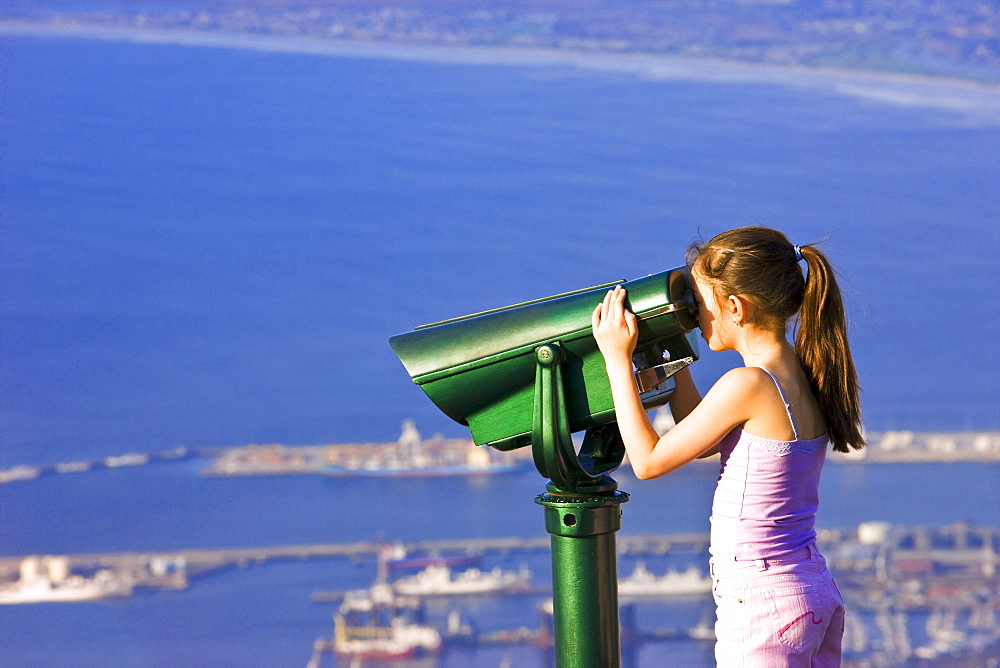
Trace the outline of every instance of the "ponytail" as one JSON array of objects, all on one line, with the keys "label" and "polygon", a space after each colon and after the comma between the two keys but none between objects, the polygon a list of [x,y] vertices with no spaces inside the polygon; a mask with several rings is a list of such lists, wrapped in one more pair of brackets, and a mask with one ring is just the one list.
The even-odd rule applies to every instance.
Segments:
[{"label": "ponytail", "polygon": [[829,437],[834,449],[841,452],[864,448],[865,443],[861,430],[861,420],[858,378],[848,342],[846,317],[840,291],[837,285],[832,267],[823,253],[812,246],[804,246],[799,250],[808,267],[802,303],[799,314],[795,345],[800,362],[809,380],[827,426]]},{"label": "ponytail", "polygon": [[[788,322],[798,314],[798,324],[795,339],[797,355],[816,398],[834,450],[842,452],[863,448],[858,379],[848,343],[845,311],[833,270],[824,254],[812,246],[794,247],[781,232],[763,226],[754,226],[728,231],[715,236],[707,244],[695,243],[689,248],[688,263],[713,284],[717,298],[729,295],[743,295],[756,307],[750,311],[748,322],[764,327],[785,329]],[[799,262],[800,258],[807,262],[807,274],[804,279]]]}]

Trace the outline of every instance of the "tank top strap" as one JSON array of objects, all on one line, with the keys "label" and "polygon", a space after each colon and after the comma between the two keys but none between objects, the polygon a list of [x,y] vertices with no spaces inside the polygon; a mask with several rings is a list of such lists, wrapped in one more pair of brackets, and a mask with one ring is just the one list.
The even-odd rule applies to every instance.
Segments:
[{"label": "tank top strap", "polygon": [[798,441],[799,438],[795,421],[791,409],[791,407],[786,398],[782,388],[778,380],[774,374],[764,367],[760,366],[757,367],[765,371],[771,378],[774,382],[784,405],[793,431],[793,440]]}]

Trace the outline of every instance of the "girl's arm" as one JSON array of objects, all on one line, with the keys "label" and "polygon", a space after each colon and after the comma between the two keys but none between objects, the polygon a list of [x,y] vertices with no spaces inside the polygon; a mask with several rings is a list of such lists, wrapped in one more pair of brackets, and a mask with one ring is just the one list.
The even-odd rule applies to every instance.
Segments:
[{"label": "girl's arm", "polygon": [[689,366],[673,375],[676,387],[669,400],[670,409],[675,423],[678,423],[688,416],[701,401],[701,396],[693,380]]},{"label": "girl's arm", "polygon": [[745,386],[739,379],[741,369],[735,369],[724,376],[700,402],[689,372],[677,379],[681,394],[671,406],[674,415],[683,414],[676,426],[661,438],[656,434],[642,405],[635,383],[631,358],[638,336],[635,315],[624,308],[625,292],[620,286],[609,292],[593,313],[592,322],[595,338],[605,358],[618,423],[633,470],[638,478],[652,478],[666,474],[702,455],[709,454],[722,438],[736,425],[748,419],[739,408],[744,405]]},{"label": "girl's arm", "polygon": [[[669,400],[669,404],[675,424],[679,423],[692,413],[695,408],[700,404],[702,398],[693,380],[689,367],[686,367],[673,376],[676,386]],[[718,443],[697,457],[704,458],[718,453]]]}]

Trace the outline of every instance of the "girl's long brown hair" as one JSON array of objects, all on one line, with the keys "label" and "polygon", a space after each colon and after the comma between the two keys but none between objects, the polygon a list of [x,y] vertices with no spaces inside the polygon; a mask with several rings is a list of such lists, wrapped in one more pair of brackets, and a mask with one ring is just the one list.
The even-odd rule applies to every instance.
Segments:
[{"label": "girl's long brown hair", "polygon": [[832,267],[824,254],[812,245],[801,246],[800,252],[807,265],[806,277],[801,271],[795,248],[781,232],[762,226],[753,226],[721,233],[705,244],[693,243],[688,253],[688,263],[713,284],[716,297],[724,299],[729,295],[743,295],[754,307],[749,314],[752,324],[785,330],[790,319],[798,315],[795,342],[797,354],[821,410],[833,448],[841,452],[864,448],[865,443],[861,428],[860,391],[855,367],[848,343],[846,317],[842,298]]}]

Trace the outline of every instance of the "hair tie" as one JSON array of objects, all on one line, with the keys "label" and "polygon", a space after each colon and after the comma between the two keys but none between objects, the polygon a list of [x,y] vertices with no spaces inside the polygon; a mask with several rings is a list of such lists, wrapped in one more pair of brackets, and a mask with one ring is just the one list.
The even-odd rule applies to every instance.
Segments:
[{"label": "hair tie", "polygon": [[802,255],[800,246],[796,245],[795,244],[794,249],[794,250],[796,262],[799,262],[803,260],[803,256]]}]

